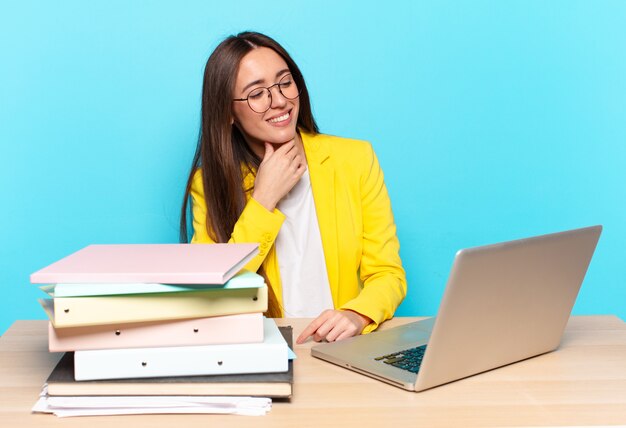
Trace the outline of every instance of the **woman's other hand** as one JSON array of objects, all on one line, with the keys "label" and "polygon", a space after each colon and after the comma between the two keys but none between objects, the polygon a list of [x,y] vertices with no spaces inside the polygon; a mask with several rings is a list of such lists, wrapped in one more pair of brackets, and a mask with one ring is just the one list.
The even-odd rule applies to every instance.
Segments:
[{"label": "woman's other hand", "polygon": [[327,310],[322,313],[306,327],[296,340],[296,344],[303,344],[310,336],[317,342],[324,340],[331,342],[340,340],[360,334],[365,327],[373,321],[371,319],[356,312],[348,310]]},{"label": "woman's other hand", "polygon": [[285,143],[276,149],[269,143],[265,143],[265,154],[257,172],[252,197],[269,211],[273,211],[278,203],[298,182],[306,170],[306,163],[303,151],[298,147],[295,139]]}]

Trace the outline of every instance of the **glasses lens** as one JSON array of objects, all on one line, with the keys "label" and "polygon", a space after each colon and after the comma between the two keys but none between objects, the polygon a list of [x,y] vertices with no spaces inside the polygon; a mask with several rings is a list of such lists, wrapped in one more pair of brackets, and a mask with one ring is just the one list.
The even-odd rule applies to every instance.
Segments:
[{"label": "glasses lens", "polygon": [[252,91],[248,94],[247,100],[249,105],[252,110],[258,113],[263,113],[268,110],[271,104],[271,96],[270,91],[266,88],[259,88]]},{"label": "glasses lens", "polygon": [[287,74],[280,80],[278,84],[280,92],[285,98],[290,99],[294,99],[298,97],[300,92],[291,74]]}]

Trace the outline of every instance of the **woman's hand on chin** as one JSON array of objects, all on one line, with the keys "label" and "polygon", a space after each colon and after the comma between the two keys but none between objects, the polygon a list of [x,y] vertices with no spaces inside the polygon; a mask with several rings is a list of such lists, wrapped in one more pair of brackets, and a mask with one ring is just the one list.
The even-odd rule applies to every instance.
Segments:
[{"label": "woman's hand on chin", "polygon": [[295,139],[281,145],[276,148],[275,145],[267,142],[265,144],[265,154],[257,172],[252,197],[269,211],[273,211],[278,203],[298,182],[306,170],[306,160],[303,153],[298,147]]}]

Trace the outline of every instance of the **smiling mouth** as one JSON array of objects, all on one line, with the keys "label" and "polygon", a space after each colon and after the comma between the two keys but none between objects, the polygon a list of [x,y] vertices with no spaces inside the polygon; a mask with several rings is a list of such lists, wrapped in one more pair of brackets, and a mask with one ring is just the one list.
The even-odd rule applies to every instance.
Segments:
[{"label": "smiling mouth", "polygon": [[267,122],[272,123],[278,123],[283,122],[289,119],[291,112],[289,111],[279,116],[267,120]]}]

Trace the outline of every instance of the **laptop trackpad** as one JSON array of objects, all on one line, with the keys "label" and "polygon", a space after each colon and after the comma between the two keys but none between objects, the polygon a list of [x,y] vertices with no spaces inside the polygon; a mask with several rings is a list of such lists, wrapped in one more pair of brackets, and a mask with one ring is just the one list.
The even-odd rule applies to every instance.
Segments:
[{"label": "laptop trackpad", "polygon": [[427,343],[430,337],[435,318],[430,318],[425,320],[407,324],[386,330],[371,333],[372,339],[377,344],[378,352],[387,350],[396,351],[407,349],[423,345]]}]

